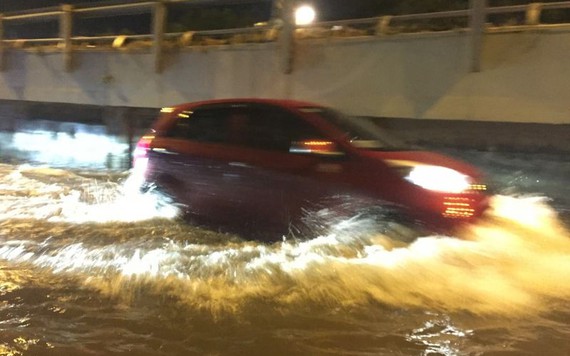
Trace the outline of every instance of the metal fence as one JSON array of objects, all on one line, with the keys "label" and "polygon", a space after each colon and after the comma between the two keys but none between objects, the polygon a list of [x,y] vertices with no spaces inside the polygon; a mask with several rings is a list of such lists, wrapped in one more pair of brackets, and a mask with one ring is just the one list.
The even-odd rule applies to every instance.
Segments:
[{"label": "metal fence", "polygon": [[[163,53],[169,49],[201,46],[284,41],[284,72],[292,71],[293,42],[310,38],[380,36],[388,36],[413,32],[432,32],[449,30],[470,31],[472,37],[473,57],[472,71],[478,71],[482,34],[489,32],[515,28],[519,30],[553,26],[542,21],[543,14],[548,11],[569,11],[570,1],[495,7],[486,7],[486,0],[472,0],[470,9],[427,13],[408,14],[322,22],[300,27],[290,23],[291,16],[275,19],[250,27],[201,31],[167,32],[168,12],[171,6],[189,1],[183,0],[158,1],[143,1],[92,6],[76,6],[66,5],[23,12],[0,14],[0,69],[5,69],[5,57],[7,50],[17,50],[54,51],[62,53],[65,71],[73,71],[73,52],[78,51],[92,51],[105,49],[150,51],[154,55],[155,71],[160,72],[163,66]],[[102,17],[117,17],[127,15],[148,15],[148,33],[136,34],[115,33],[95,36],[75,36],[74,20],[91,16]],[[6,29],[13,26],[39,23],[52,23],[56,29],[57,37],[12,38],[6,35]],[[499,19],[507,15],[507,21],[494,21],[493,17]],[[230,3],[239,3],[240,0],[231,0]],[[561,19],[570,19],[568,14]],[[241,0],[248,3],[252,0]]]}]

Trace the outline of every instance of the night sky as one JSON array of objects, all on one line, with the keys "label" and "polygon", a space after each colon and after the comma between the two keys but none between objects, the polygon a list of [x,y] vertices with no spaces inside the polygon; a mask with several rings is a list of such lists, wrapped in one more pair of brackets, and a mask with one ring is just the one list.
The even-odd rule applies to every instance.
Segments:
[{"label": "night sky", "polygon": [[[85,0],[19,0],[0,0],[0,12],[5,12],[27,10],[37,8],[41,8],[54,6],[58,6],[64,3],[67,4],[77,5],[78,4],[84,5],[92,3],[111,2],[113,3],[118,2],[128,2],[126,1],[111,1],[91,0],[93,1]],[[138,2],[136,1],[128,1],[131,2]]]},{"label": "night sky", "polygon": [[[303,2],[312,3],[317,9],[319,20],[325,21],[346,18],[353,18],[378,16],[390,11],[398,0],[308,0]],[[224,1],[198,4],[191,2],[169,7],[169,24],[177,24],[187,16],[200,16],[200,13],[193,12],[188,13],[191,9],[208,8],[228,8],[239,18],[243,19],[238,27],[268,20],[271,12],[271,0],[251,0],[250,4],[229,5]],[[132,34],[144,34],[150,32],[150,14],[142,15],[115,16],[111,18],[99,17],[76,19],[74,23],[74,35],[92,36],[122,32]],[[103,4],[125,3],[125,0],[13,0],[0,0],[0,12],[11,12],[58,6],[64,3],[79,6],[85,6]],[[58,36],[58,26],[57,19],[45,23],[32,21],[5,24],[5,38],[50,38]],[[204,28],[190,28],[194,30],[213,29],[227,21],[215,21],[216,17],[211,17],[200,27]],[[185,21],[191,24],[199,24],[199,20]],[[128,2],[135,3],[143,0],[133,0]],[[225,23],[226,27],[234,27],[233,25]]]},{"label": "night sky", "polygon": [[[359,17],[373,17],[381,14],[378,9],[383,8],[386,12],[390,12],[397,0],[309,0],[303,2],[312,3],[317,7],[321,20],[327,20],[340,18]],[[75,5],[85,5],[103,3],[118,3],[127,1],[75,0],[0,0],[0,12],[18,11],[55,6],[65,3]],[[260,7],[263,3],[267,4],[269,0],[260,0]],[[128,2],[138,2],[136,0]]]},{"label": "night sky", "polygon": [[[63,2],[60,0],[0,0],[0,12],[4,12],[25,10],[29,9],[56,6]],[[73,4],[82,3],[86,3],[86,0],[79,1],[75,0],[66,0],[65,3]]]}]

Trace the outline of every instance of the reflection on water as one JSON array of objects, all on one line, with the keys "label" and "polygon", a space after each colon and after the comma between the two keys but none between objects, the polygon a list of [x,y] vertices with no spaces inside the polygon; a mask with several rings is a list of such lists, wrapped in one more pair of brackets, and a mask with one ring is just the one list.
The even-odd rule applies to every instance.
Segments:
[{"label": "reflection on water", "polygon": [[496,196],[492,208],[485,220],[452,236],[423,236],[410,242],[399,241],[396,236],[380,233],[373,222],[364,218],[351,220],[309,240],[291,240],[272,244],[256,242],[183,224],[171,219],[177,208],[153,200],[157,197],[140,195],[115,181],[84,177],[66,171],[7,165],[0,166],[0,331],[0,354],[48,354],[53,349],[66,354],[265,354],[270,347],[274,354],[376,354],[443,355],[516,353],[541,349],[554,356],[569,351],[570,321],[570,234],[545,198]]}]

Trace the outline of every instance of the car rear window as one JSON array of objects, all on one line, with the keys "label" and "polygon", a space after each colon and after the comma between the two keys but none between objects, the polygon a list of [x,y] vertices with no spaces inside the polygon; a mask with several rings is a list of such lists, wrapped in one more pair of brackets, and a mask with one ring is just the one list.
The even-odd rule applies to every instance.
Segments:
[{"label": "car rear window", "polygon": [[218,143],[227,142],[228,138],[228,133],[225,127],[227,124],[228,110],[223,108],[210,108],[208,109],[198,109],[192,112],[183,112],[179,114],[177,119],[171,129],[167,131],[167,136],[171,137],[196,141]]},{"label": "car rear window", "polygon": [[336,110],[323,107],[303,107],[298,109],[302,112],[316,115],[334,125],[345,134],[345,138],[355,147],[362,149],[377,150],[399,150],[406,149],[406,145],[390,135],[374,124],[370,118],[352,116],[348,116]]}]

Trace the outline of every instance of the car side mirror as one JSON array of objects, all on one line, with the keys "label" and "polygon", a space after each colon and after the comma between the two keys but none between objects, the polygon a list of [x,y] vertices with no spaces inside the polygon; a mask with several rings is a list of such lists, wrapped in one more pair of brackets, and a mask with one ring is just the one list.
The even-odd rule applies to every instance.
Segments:
[{"label": "car side mirror", "polygon": [[317,140],[306,140],[293,142],[292,143],[289,150],[290,153],[301,154],[315,155],[320,156],[325,156],[340,157],[346,155],[338,148],[337,144],[331,141]]}]

